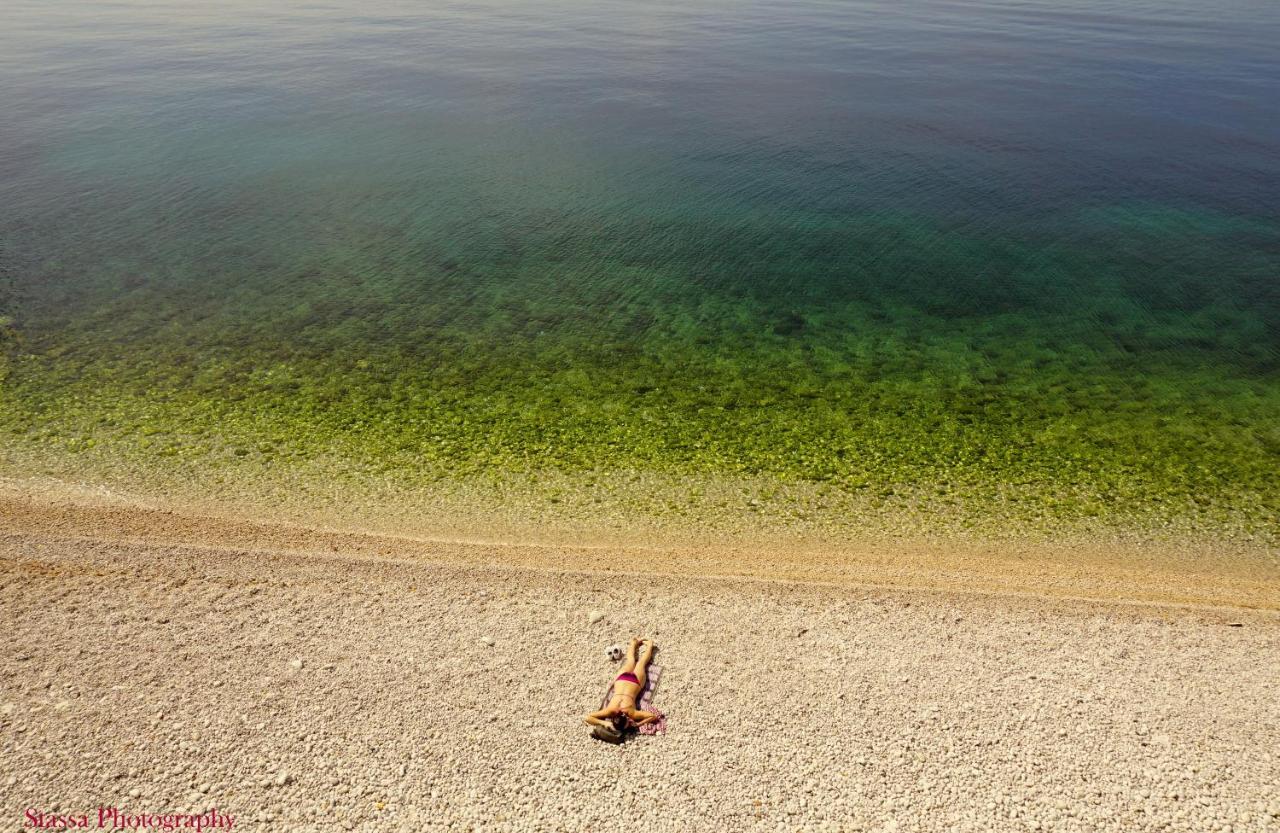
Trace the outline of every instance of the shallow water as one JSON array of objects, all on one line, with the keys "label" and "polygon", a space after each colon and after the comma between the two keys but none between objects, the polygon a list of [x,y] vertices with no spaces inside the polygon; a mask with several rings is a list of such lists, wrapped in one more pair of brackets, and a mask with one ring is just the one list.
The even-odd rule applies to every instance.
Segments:
[{"label": "shallow water", "polygon": [[10,2],[0,32],[0,297],[8,313],[4,420],[12,443],[77,453],[91,447],[232,465],[247,456],[299,460],[333,452],[364,465],[467,473],[537,467],[761,474],[888,494],[907,485],[990,497],[1015,487],[1053,512],[1094,514],[1166,501],[1240,508],[1274,520],[1280,491],[1280,6],[1269,2],[860,2],[728,3],[432,2],[290,3]]}]

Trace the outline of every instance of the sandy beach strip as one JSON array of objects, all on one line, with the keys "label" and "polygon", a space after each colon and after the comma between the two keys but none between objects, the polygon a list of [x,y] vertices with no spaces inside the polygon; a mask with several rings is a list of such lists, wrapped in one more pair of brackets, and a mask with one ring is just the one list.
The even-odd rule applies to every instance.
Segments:
[{"label": "sandy beach strip", "polygon": [[[1280,830],[1280,617],[1273,611],[1075,601],[1019,595],[594,572],[500,564],[508,551],[438,553],[351,552],[339,546],[246,547],[89,534],[89,528],[14,522],[9,515],[0,535],[0,827],[20,830],[29,811],[96,818],[99,806],[131,814],[216,811],[236,818],[236,829],[689,831],[694,830]],[[602,649],[640,632],[657,639],[665,675],[657,703],[671,716],[668,734],[611,747],[590,740],[580,722],[616,670]],[[596,552],[599,564],[647,565],[624,552]]]},{"label": "sandy beach strip", "polygon": [[[1081,600],[1139,602],[1197,607],[1225,607],[1280,611],[1280,549],[1271,543],[1185,535],[1156,536],[1146,532],[1047,537],[1009,535],[1004,539],[861,534],[819,540],[765,530],[695,540],[684,530],[637,529],[630,537],[597,537],[597,529],[563,526],[530,510],[519,528],[498,520],[511,507],[491,506],[492,530],[475,523],[487,513],[483,505],[426,502],[388,507],[357,494],[341,504],[301,512],[262,500],[249,503],[165,498],[76,485],[66,481],[0,478],[0,530],[37,536],[304,553],[335,553],[350,558],[394,558],[460,566],[508,566],[578,572],[774,580],[865,588],[924,589]],[[472,518],[466,525],[454,526],[458,513]]]}]

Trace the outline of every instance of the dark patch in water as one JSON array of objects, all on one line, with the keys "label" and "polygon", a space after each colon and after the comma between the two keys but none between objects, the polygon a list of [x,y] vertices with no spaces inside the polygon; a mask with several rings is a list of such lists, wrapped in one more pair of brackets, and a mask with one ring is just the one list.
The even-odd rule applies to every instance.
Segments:
[{"label": "dark patch in water", "polygon": [[785,336],[798,336],[806,329],[807,323],[805,317],[799,313],[795,312],[789,312],[780,317],[773,325],[773,333]]}]

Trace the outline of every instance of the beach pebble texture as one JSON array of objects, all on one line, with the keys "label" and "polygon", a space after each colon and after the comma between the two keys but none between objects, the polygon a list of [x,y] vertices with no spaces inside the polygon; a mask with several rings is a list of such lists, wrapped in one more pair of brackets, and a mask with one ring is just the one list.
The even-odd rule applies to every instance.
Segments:
[{"label": "beach pebble texture", "polygon": [[[0,533],[0,829],[22,829],[25,811],[95,815],[100,805],[135,813],[217,810],[235,817],[237,830],[644,831],[1280,831],[1280,623],[1274,613],[1162,608],[990,596],[822,587],[764,582],[568,573],[320,555],[82,540]],[[592,741],[582,723],[618,669],[601,648],[637,633],[656,639],[664,677],[655,702],[669,715],[668,732],[614,746]]]}]

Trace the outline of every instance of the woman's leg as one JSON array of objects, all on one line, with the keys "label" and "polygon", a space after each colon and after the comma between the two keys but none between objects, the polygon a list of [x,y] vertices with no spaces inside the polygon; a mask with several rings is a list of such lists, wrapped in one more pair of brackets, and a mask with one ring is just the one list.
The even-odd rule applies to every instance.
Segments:
[{"label": "woman's leg", "polygon": [[628,647],[624,663],[619,673],[626,673],[633,672],[637,664],[637,649],[641,642],[640,637],[633,637]]},{"label": "woman's leg", "polygon": [[647,678],[647,669],[651,661],[655,648],[653,640],[644,640],[637,660],[634,669],[634,673],[637,679],[641,692],[644,689]]}]

